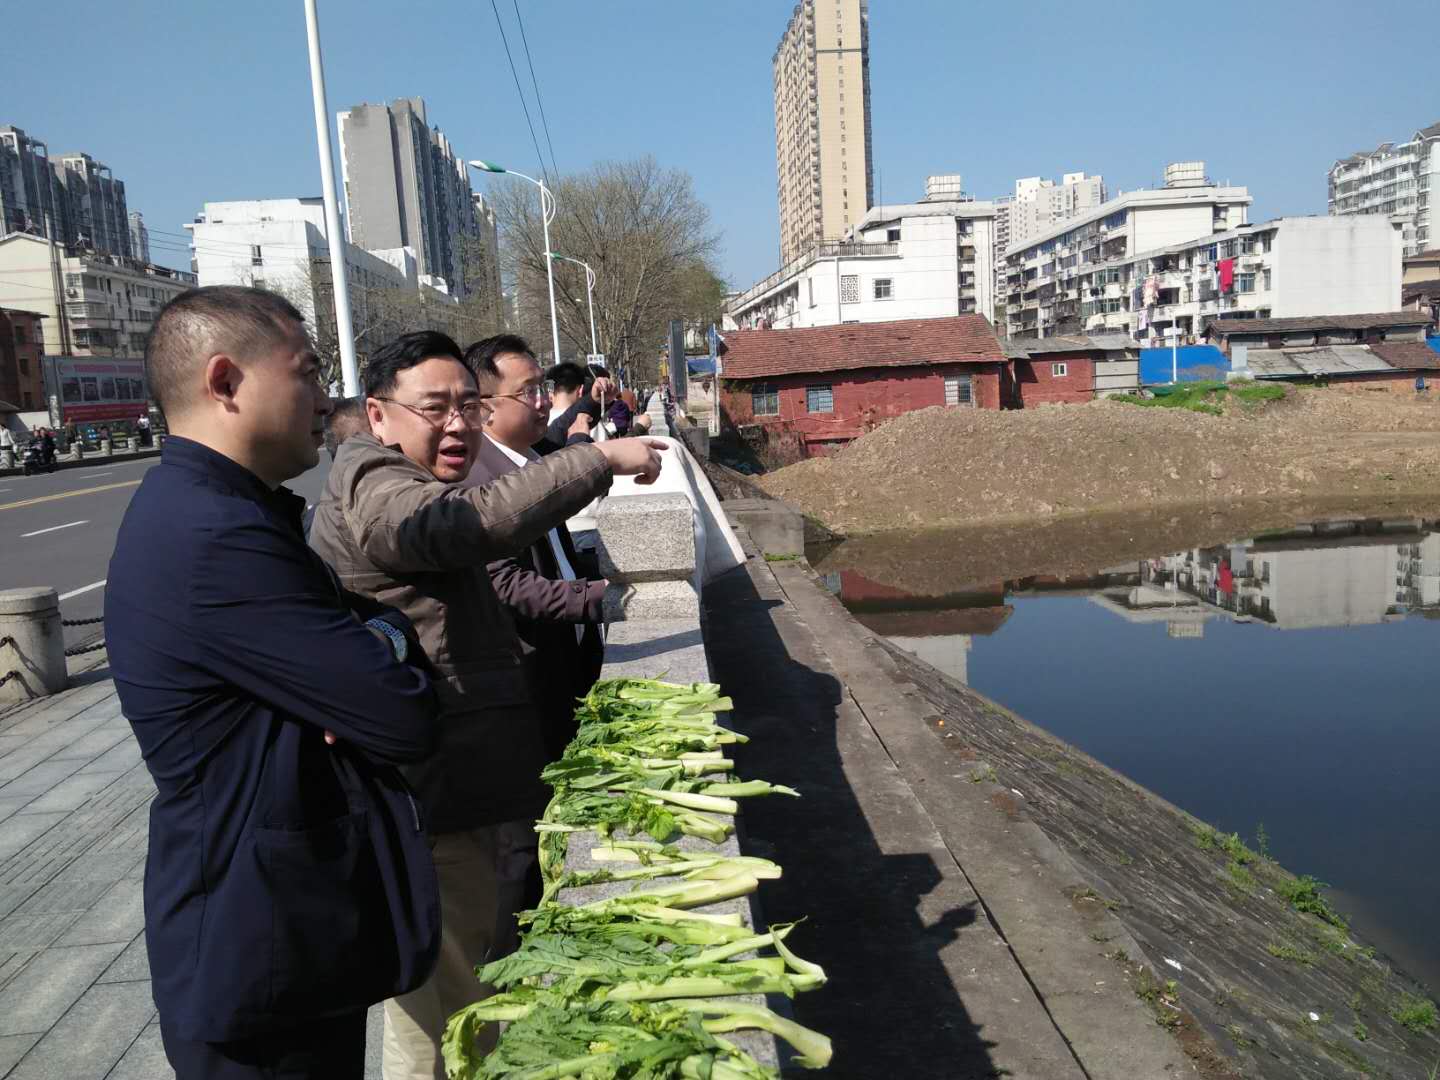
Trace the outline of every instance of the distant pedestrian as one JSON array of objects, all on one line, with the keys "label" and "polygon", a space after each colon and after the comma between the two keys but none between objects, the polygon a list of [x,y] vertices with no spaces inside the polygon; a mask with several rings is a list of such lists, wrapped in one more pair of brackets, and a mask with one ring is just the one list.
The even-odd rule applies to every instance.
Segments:
[{"label": "distant pedestrian", "polygon": [[1418,393],[1422,393],[1427,389],[1425,379],[1422,373],[1416,377],[1415,388]]},{"label": "distant pedestrian", "polygon": [[0,423],[0,453],[7,451],[13,454],[15,447],[14,437],[8,427]]},{"label": "distant pedestrian", "polygon": [[141,414],[136,421],[136,426],[139,442],[142,447],[149,447],[152,441],[151,434],[151,423],[148,414]]},{"label": "distant pedestrian", "polygon": [[300,312],[273,293],[251,288],[213,287],[185,291],[161,309],[146,347],[146,374],[171,429],[159,464],[147,472],[123,519],[108,573],[104,627],[116,689],[157,790],[151,805],[144,899],[149,966],[163,1045],[178,1080],[359,1077],[364,1073],[366,1009],[372,1004],[420,985],[435,964],[439,941],[438,892],[421,816],[395,766],[427,757],[438,739],[437,702],[413,628],[400,612],[346,592],[299,533],[304,500],[280,485],[317,464],[322,419],[330,408]]}]

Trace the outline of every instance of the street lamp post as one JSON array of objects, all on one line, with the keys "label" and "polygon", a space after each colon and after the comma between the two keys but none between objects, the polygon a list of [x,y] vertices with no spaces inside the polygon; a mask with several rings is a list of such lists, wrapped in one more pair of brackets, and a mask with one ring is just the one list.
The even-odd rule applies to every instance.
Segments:
[{"label": "street lamp post", "polygon": [[344,395],[350,398],[359,394],[359,385],[347,274],[347,238],[341,233],[333,165],[333,156],[316,6],[316,0],[305,0],[305,6],[313,105],[321,170],[323,205],[331,267],[337,336],[340,353]]},{"label": "street lamp post", "polygon": [[556,201],[553,193],[541,180],[484,160],[471,160],[469,166],[490,173],[513,175],[530,182],[540,188],[542,203],[542,217],[552,332],[553,364],[561,361],[555,298],[553,267],[553,257],[550,247],[549,225],[556,213]]},{"label": "street lamp post", "polygon": [[579,265],[585,269],[587,278],[587,302],[592,343],[591,356],[598,355],[600,351],[597,342],[593,304],[593,288],[597,278],[595,271],[583,260],[552,252],[548,254],[553,258],[559,259]]}]

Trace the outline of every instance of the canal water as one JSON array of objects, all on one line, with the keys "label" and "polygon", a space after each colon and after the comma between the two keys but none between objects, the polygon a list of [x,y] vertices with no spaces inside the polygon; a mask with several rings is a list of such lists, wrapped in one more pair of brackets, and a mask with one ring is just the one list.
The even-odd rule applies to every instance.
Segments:
[{"label": "canal water", "polygon": [[[957,535],[848,543],[812,559],[830,587],[863,624],[957,680],[966,683],[1225,832],[1237,832],[1253,846],[1262,825],[1272,855],[1288,868],[1329,882],[1338,906],[1405,970],[1440,988],[1440,856],[1440,537],[1434,516],[1302,522],[1245,535],[1226,523],[1195,524],[1195,547],[1174,542],[1187,523],[1172,518],[1167,529],[1118,519],[1067,544],[1063,527],[1037,546],[1034,536]],[[976,579],[1005,567],[1004,548],[1016,550],[1023,575]],[[1042,568],[1047,551],[1056,570]]]}]

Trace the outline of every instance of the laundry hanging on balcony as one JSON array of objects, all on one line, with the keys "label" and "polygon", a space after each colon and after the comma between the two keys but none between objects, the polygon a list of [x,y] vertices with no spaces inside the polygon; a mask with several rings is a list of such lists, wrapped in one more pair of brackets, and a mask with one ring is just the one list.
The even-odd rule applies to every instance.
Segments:
[{"label": "laundry hanging on balcony", "polygon": [[1146,308],[1154,306],[1158,298],[1159,286],[1158,279],[1154,274],[1146,278],[1143,288],[1143,303]]},{"label": "laundry hanging on balcony", "polygon": [[1234,277],[1235,261],[1233,257],[1220,260],[1216,265],[1219,281],[1219,292],[1226,295],[1234,292]]}]

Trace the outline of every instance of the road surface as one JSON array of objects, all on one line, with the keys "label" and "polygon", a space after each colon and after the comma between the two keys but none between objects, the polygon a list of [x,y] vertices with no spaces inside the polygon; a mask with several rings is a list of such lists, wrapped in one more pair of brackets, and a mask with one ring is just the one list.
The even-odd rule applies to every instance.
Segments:
[{"label": "road surface", "polygon": [[[103,613],[104,586],[116,534],[125,511],[144,474],[160,460],[152,457],[139,460],[107,462],[35,476],[0,477],[0,590],[37,585],[54,586],[60,594],[62,615],[66,620],[94,619]],[[331,461],[322,449],[320,465],[287,485],[313,503],[322,491]],[[65,628],[67,647],[101,638],[102,624]]]}]

